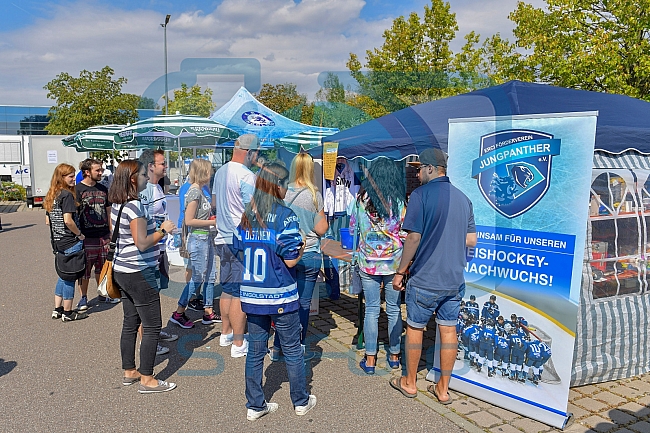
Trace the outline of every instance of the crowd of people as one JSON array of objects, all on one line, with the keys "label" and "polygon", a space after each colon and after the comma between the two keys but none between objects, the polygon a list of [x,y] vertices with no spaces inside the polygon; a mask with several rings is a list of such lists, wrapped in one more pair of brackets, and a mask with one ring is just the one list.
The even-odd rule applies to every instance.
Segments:
[{"label": "crowd of people", "polygon": [[[163,151],[145,150],[138,160],[124,160],[116,167],[109,190],[99,184],[102,168],[100,161],[89,159],[80,164],[84,179],[75,187],[75,168],[64,163],[56,167],[45,203],[56,252],[65,255],[86,249],[86,270],[79,284],[81,297],[76,310],[72,309],[76,282],[59,279],[55,289],[55,308],[51,316],[68,321],[83,318],[88,305],[87,291],[92,267],[98,280],[114,228],[118,231],[113,266],[114,280],[120,289],[124,316],[120,344],[124,386],[138,384],[140,393],[167,392],[177,385],[153,377],[154,358],[170,351],[159,343],[179,337],[162,330],[160,291],[168,287],[169,278],[165,244],[169,235],[185,250],[186,285],[168,322],[185,329],[196,326],[186,313],[187,308],[202,312],[201,325],[221,323],[220,346],[229,347],[232,358],[245,357],[245,383],[247,419],[254,420],[278,409],[277,404],[266,401],[262,388],[264,356],[275,362],[284,356],[295,414],[304,415],[316,405],[316,397],[307,392],[304,364],[310,305],[318,274],[324,265],[320,238],[329,230],[322,197],[314,183],[314,162],[310,154],[299,153],[288,168],[281,162],[259,162],[260,141],[254,134],[244,134],[236,140],[231,160],[216,171],[210,192],[211,163],[197,158],[190,163],[188,182],[179,189],[181,215],[177,223],[170,221],[163,187],[158,183],[167,175]],[[471,201],[446,177],[447,155],[439,149],[426,149],[416,164],[421,185],[406,200],[404,171],[388,158],[377,158],[364,174],[359,193],[349,206],[350,228],[358,234],[359,270],[367,306],[364,319],[366,354],[358,366],[369,375],[376,371],[378,348],[378,320],[383,289],[388,319],[387,363],[394,370],[406,365],[406,375],[392,379],[390,385],[409,398],[417,396],[416,375],[421,354],[423,329],[435,314],[441,337],[441,380],[428,388],[443,405],[452,402],[447,388],[458,348],[456,329],[460,315],[464,320],[461,335],[472,325],[471,315],[462,316],[461,303],[465,290],[463,275],[467,249],[477,242]],[[405,294],[407,331],[404,347],[401,342],[403,320],[401,312],[402,290]],[[476,356],[468,343],[468,357],[483,364],[480,347]],[[141,338],[139,368],[135,362],[137,335]],[[274,329],[274,339],[269,349],[270,330]],[[495,357],[486,356],[490,367]]]},{"label": "crowd of people", "polygon": [[499,371],[502,377],[506,377],[513,381],[524,383],[529,380],[535,385],[539,384],[545,365],[551,357],[552,353],[550,346],[532,333],[526,319],[513,313],[508,321],[501,315],[495,294],[491,295],[489,300],[485,302],[479,316],[479,305],[476,301],[475,295],[470,295],[469,301],[461,301],[461,305],[457,328],[459,347],[464,353],[463,359],[469,362],[469,367],[475,367],[477,372],[481,373],[483,367],[487,366],[487,378],[493,378]]}]

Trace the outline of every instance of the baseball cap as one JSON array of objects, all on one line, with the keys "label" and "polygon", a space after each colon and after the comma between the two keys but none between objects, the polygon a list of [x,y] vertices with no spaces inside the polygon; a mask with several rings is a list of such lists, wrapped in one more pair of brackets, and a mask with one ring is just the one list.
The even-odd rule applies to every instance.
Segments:
[{"label": "baseball cap", "polygon": [[245,150],[255,150],[260,148],[259,139],[256,134],[243,134],[236,139],[235,145],[239,148]]},{"label": "baseball cap", "polygon": [[409,162],[410,165],[427,165],[436,166],[440,167],[447,168],[447,161],[448,157],[445,152],[438,148],[429,148],[422,151],[419,155],[419,162]]}]

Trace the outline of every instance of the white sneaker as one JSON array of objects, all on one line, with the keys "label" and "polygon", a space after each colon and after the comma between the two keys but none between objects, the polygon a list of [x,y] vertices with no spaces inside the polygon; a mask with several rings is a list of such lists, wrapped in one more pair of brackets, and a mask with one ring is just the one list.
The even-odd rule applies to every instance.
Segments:
[{"label": "white sneaker", "polygon": [[256,411],[252,409],[248,409],[247,414],[247,420],[252,421],[256,420],[262,417],[267,414],[275,412],[278,408],[280,406],[276,403],[271,402],[267,402],[264,410],[260,411]]},{"label": "white sneaker", "polygon": [[169,349],[170,348],[159,345],[157,345],[157,349],[156,354],[158,356],[166,354],[169,352]]},{"label": "white sneaker", "polygon": [[301,416],[302,416],[309,412],[316,405],[317,401],[316,396],[314,395],[309,395],[309,397],[308,404],[303,406],[295,406],[295,411],[296,415]]},{"label": "white sneaker", "polygon": [[219,343],[221,347],[226,347],[231,345],[233,341],[233,332],[232,332],[228,334],[221,334],[220,337]]},{"label": "white sneaker", "polygon": [[236,358],[242,357],[247,355],[247,353],[249,345],[248,340],[244,339],[242,344],[241,346],[237,346],[233,344],[231,347],[231,357]]}]

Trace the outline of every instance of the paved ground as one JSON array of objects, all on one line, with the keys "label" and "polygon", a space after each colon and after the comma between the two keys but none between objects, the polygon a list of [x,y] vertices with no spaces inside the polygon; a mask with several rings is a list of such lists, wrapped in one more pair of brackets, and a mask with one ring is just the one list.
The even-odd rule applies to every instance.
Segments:
[{"label": "paved ground", "polygon": [[[178,383],[178,389],[163,395],[140,396],[134,387],[122,387],[118,341],[121,322],[121,307],[92,302],[89,319],[66,324],[50,319],[53,287],[56,278],[43,211],[27,211],[3,215],[4,232],[0,232],[0,311],[5,320],[0,333],[0,431],[43,431],[55,429],[74,431],[101,430],[169,431],[173,428],[200,430],[213,427],[219,431],[408,431],[533,432],[550,431],[555,429],[468,396],[452,392],[455,401],[449,408],[438,404],[426,392],[427,357],[422,358],[419,385],[421,391],[415,400],[408,400],[390,388],[387,382],[391,374],[381,360],[376,376],[365,376],[356,365],[362,354],[355,349],[356,298],[344,295],[336,302],[321,300],[319,316],[312,317],[309,384],[319,400],[318,406],[304,418],[295,417],[291,409],[286,372],[282,363],[267,364],[265,374],[266,397],[281,404],[279,412],[252,423],[245,421],[243,359],[231,359],[228,351],[218,346],[219,325],[185,330],[169,325],[181,338],[171,345],[170,355],[158,358],[157,376]],[[572,432],[603,431],[650,433],[650,376],[571,389],[569,408],[577,420],[566,430]],[[182,288],[182,269],[173,268],[171,288],[163,292],[163,319],[172,312]],[[386,338],[386,319],[382,313],[380,339]],[[432,344],[430,332],[425,343]]]}]

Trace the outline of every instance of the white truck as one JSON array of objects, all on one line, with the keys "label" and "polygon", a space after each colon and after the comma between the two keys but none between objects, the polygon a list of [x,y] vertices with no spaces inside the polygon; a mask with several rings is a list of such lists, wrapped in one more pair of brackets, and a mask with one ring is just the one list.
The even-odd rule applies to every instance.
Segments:
[{"label": "white truck", "polygon": [[27,201],[29,205],[42,205],[43,200],[50,186],[51,177],[57,164],[65,162],[71,164],[78,171],[80,162],[89,157],[87,152],[78,152],[73,148],[63,146],[61,139],[66,136],[60,135],[2,135],[0,139],[0,176],[8,180],[11,175],[11,180],[25,187],[27,194]]}]

